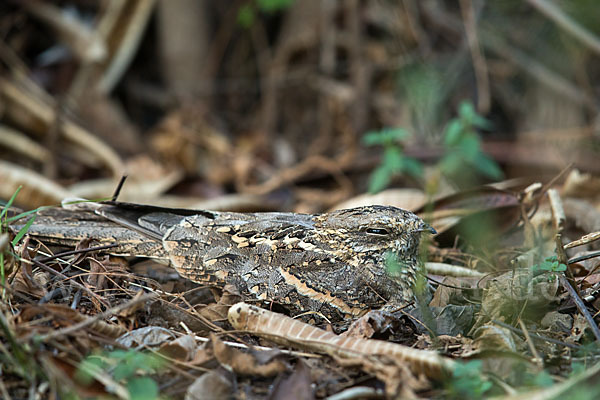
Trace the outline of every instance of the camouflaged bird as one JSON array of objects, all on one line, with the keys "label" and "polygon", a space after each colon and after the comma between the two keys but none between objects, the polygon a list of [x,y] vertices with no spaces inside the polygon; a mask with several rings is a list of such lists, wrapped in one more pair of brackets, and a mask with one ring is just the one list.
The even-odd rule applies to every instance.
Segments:
[{"label": "camouflaged bird", "polygon": [[[361,316],[370,310],[382,307],[393,309],[411,301],[417,265],[417,252],[422,232],[436,232],[412,212],[389,206],[368,206],[317,214],[279,213],[243,213],[172,209],[116,202],[99,203],[79,203],[69,207],[81,215],[83,210],[91,210],[106,220],[95,219],[97,229],[87,230],[87,236],[98,238],[103,242],[114,242],[119,246],[109,252],[116,254],[166,258],[181,276],[195,282],[218,285],[229,283],[236,286],[244,296],[283,304],[295,314],[311,311],[321,314],[333,322]],[[37,221],[30,229],[30,233],[41,238],[55,238],[58,230],[66,242],[73,233],[61,224],[60,217],[54,217],[55,222],[49,226]],[[386,255],[393,252],[402,268],[390,275],[386,268]]]}]

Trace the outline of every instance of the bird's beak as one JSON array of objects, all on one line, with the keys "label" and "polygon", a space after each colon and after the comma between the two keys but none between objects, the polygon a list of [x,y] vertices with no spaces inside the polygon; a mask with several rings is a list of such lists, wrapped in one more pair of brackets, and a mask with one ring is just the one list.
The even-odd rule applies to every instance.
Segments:
[{"label": "bird's beak", "polygon": [[428,224],[423,222],[420,227],[415,231],[420,232],[427,232],[433,234],[437,234],[437,232],[432,226]]}]

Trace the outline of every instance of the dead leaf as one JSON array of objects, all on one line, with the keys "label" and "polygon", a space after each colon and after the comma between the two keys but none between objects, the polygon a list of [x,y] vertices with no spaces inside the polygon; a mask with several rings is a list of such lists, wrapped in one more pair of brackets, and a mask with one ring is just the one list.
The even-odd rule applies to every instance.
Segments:
[{"label": "dead leaf", "polygon": [[237,373],[243,375],[267,377],[274,376],[286,371],[287,367],[285,363],[279,359],[273,359],[265,364],[259,364],[257,359],[252,355],[228,346],[219,339],[215,334],[211,333],[210,337],[213,348],[214,355],[221,364],[231,369]]},{"label": "dead leaf", "polygon": [[161,327],[153,326],[148,326],[128,332],[117,339],[117,342],[128,348],[140,346],[146,346],[150,347],[157,346],[170,340],[177,338],[175,334],[169,330]]},{"label": "dead leaf", "polygon": [[185,400],[205,400],[209,399],[214,400],[227,400],[231,399],[235,390],[235,383],[234,378],[230,372],[223,368],[219,368],[208,372],[196,379],[188,388],[185,395]]},{"label": "dead leaf", "polygon": [[185,335],[178,338],[170,342],[162,344],[159,350],[160,353],[170,358],[175,359],[182,361],[187,361],[193,358],[196,353],[197,345],[194,336],[189,335]]},{"label": "dead leaf", "polygon": [[311,400],[315,398],[311,384],[311,379],[310,372],[305,362],[299,359],[293,372],[290,376],[276,383],[269,397],[270,400]]}]

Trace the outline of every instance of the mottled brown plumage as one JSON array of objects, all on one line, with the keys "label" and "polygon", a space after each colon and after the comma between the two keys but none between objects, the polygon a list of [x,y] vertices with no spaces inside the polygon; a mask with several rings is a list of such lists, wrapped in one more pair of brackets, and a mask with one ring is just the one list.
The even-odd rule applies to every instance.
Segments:
[{"label": "mottled brown plumage", "polygon": [[[276,213],[240,213],[169,209],[122,203],[85,203],[75,206],[80,212],[82,208],[90,209],[116,224],[106,236],[108,242],[112,238],[120,244],[114,253],[167,258],[180,275],[195,282],[221,285],[227,283],[234,284],[245,297],[273,301],[283,304],[295,313],[314,311],[334,321],[361,316],[371,309],[400,306],[412,300],[412,288],[415,278],[419,240],[422,232],[434,232],[432,228],[411,212],[388,206],[369,206],[318,214]],[[386,270],[385,258],[388,252],[394,253],[402,268],[391,276]],[[47,237],[51,235],[37,229],[37,233]],[[127,240],[118,239],[127,232]],[[31,231],[36,233],[36,223]]]}]

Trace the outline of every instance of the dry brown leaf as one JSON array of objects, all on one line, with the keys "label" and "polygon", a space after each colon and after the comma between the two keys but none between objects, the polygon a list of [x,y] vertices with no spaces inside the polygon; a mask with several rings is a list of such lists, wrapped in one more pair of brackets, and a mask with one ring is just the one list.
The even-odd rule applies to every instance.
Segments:
[{"label": "dry brown leaf", "polygon": [[235,390],[235,383],[234,378],[230,372],[223,368],[209,371],[198,378],[186,389],[185,400],[204,400],[209,398],[212,400],[228,400],[232,398]]},{"label": "dry brown leaf", "polygon": [[196,353],[197,345],[194,336],[188,335],[184,335],[172,341],[162,344],[159,351],[162,354],[172,359],[176,359],[182,361],[187,361],[192,359]]},{"label": "dry brown leaf", "polygon": [[157,346],[174,339],[177,337],[173,332],[168,329],[156,326],[147,326],[126,333],[117,339],[117,342],[128,348],[142,346],[152,347]]},{"label": "dry brown leaf", "polygon": [[311,376],[309,368],[303,360],[299,359],[292,374],[288,377],[277,382],[270,394],[269,398],[272,400],[311,400],[315,398],[311,384]]},{"label": "dry brown leaf", "polygon": [[230,368],[238,374],[252,376],[268,377],[277,375],[287,370],[286,364],[281,360],[276,358],[264,364],[259,364],[257,358],[250,354],[228,346],[219,339],[215,334],[211,333],[210,337],[215,357],[223,366]]}]

